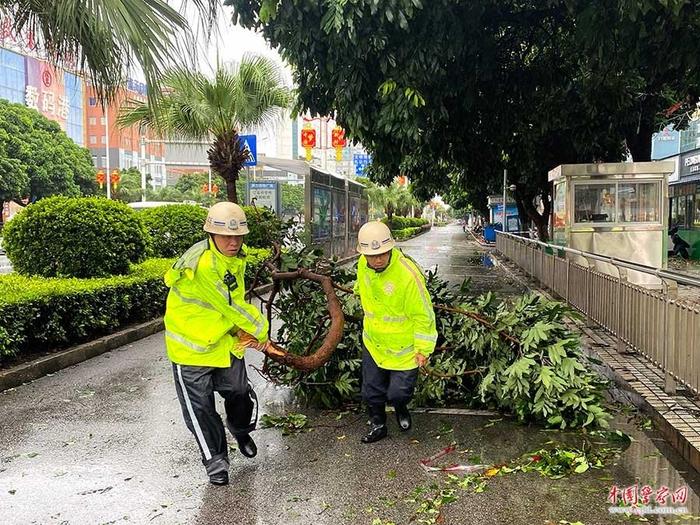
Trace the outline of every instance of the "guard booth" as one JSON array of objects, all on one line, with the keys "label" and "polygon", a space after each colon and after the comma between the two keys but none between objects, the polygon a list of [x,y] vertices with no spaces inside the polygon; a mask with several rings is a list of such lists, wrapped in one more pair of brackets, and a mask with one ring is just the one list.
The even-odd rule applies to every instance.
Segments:
[{"label": "guard booth", "polygon": [[311,233],[311,240],[314,246],[322,248],[327,256],[345,257],[354,254],[357,242],[357,234],[362,224],[367,221],[368,213],[368,201],[362,184],[347,179],[311,166],[309,166],[305,184],[305,202],[306,210],[305,214],[306,224]]},{"label": "guard booth", "polygon": [[[665,268],[667,263],[667,215],[668,189],[667,176],[674,171],[674,162],[641,162],[637,163],[612,163],[561,165],[549,172],[549,181],[553,183],[552,237],[553,243],[579,250],[630,261],[658,268]],[[627,276],[628,282],[657,288],[661,282],[652,276],[630,271]],[[617,278],[617,270],[607,263],[595,262],[596,268]],[[580,257],[575,257],[577,263],[586,265],[586,261]]]}]

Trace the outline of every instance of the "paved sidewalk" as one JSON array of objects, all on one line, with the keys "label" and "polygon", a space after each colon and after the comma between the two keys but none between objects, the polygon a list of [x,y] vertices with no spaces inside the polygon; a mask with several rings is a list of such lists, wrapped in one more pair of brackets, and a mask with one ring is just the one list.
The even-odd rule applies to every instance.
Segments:
[{"label": "paved sidewalk", "polygon": [[[657,426],[667,440],[696,470],[700,471],[700,403],[697,396],[680,385],[675,396],[664,393],[664,373],[641,355],[633,352],[618,353],[616,338],[599,326],[590,326],[584,321],[570,320],[571,329],[581,334],[583,349],[590,355],[603,361],[604,365],[598,370],[617,383],[626,394],[629,401],[649,413]],[[542,289],[538,283],[523,272],[517,265],[498,254],[499,265],[512,276],[523,284],[552,298],[550,291]]]}]

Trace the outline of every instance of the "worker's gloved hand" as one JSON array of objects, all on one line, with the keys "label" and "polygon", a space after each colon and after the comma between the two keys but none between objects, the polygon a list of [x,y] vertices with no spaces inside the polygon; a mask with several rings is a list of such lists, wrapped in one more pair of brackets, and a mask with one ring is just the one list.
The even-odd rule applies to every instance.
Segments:
[{"label": "worker's gloved hand", "polygon": [[241,347],[246,348],[252,348],[261,351],[265,348],[266,343],[261,343],[253,336],[245,331],[239,330],[236,335],[239,339],[239,343]]},{"label": "worker's gloved hand", "polygon": [[417,353],[415,357],[416,364],[421,368],[426,366],[428,359],[427,357],[419,353]]},{"label": "worker's gloved hand", "polygon": [[272,341],[269,340],[264,343],[264,347],[260,350],[269,355],[284,356],[284,352],[276,348],[272,342]]}]

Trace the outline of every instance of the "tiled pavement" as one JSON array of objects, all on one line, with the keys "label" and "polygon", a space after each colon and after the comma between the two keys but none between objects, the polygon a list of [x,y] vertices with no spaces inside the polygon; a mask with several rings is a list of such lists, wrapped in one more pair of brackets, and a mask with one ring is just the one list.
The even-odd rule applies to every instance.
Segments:
[{"label": "tiled pavement", "polygon": [[[590,356],[602,361],[602,365],[598,367],[598,371],[616,383],[621,400],[635,405],[650,415],[656,426],[665,438],[696,470],[700,471],[700,399],[690,391],[679,385],[675,396],[664,393],[664,373],[639,354],[631,352],[617,352],[617,339],[600,326],[590,326],[586,321],[569,320],[570,328],[581,335],[582,349]],[[516,265],[494,250],[492,258],[512,277],[532,289],[551,297],[549,292],[539,287],[537,282],[528,276]]]}]

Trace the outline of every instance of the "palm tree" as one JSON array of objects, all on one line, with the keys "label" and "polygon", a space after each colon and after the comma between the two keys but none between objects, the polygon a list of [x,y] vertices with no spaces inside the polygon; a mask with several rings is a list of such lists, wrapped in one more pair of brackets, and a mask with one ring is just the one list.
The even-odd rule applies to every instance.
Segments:
[{"label": "palm tree", "polygon": [[145,102],[130,100],[123,107],[117,120],[118,126],[127,127],[138,123],[164,138],[212,142],[208,152],[211,169],[225,179],[228,201],[238,202],[236,183],[240,172],[249,155],[241,143],[238,132],[244,128],[262,127],[272,124],[289,104],[291,97],[289,89],[283,85],[281,70],[275,62],[262,56],[245,55],[239,65],[230,69],[218,67],[213,80],[202,74],[185,68],[177,68],[166,71],[160,83],[163,89],[161,95]]},{"label": "palm tree", "polygon": [[[148,85],[155,85],[160,71],[170,65],[192,61],[192,34],[187,20],[163,0],[0,0],[0,16],[12,21],[15,34],[31,34],[39,48],[46,52],[47,58],[60,65],[77,60],[80,69],[86,71],[102,100],[111,100],[134,66],[140,66]],[[206,35],[210,34],[219,4],[219,0],[189,0],[199,12]]]},{"label": "palm tree", "polygon": [[407,188],[394,181],[387,186],[381,186],[371,182],[368,185],[366,190],[369,202],[374,207],[384,210],[389,224],[392,222],[394,213],[403,211],[404,213],[419,202]]}]

